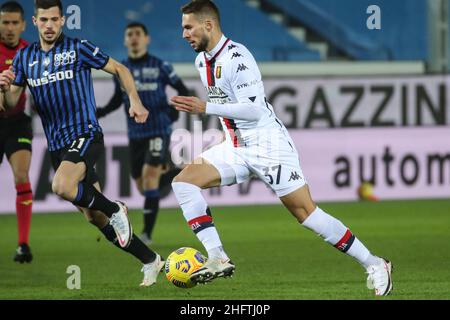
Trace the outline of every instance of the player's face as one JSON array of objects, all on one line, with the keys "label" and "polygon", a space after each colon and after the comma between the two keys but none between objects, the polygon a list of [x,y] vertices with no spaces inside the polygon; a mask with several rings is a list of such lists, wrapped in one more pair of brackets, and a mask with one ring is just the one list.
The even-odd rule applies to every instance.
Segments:
[{"label": "player's face", "polygon": [[148,51],[147,50],[147,48],[150,42],[150,38],[149,36],[145,34],[144,30],[140,27],[135,27],[131,28],[128,28],[125,33],[125,45],[131,53],[135,54]]},{"label": "player's face", "polygon": [[21,36],[22,32],[24,32],[25,28],[25,21],[20,13],[12,12],[0,12],[0,29],[1,41],[7,45],[13,47],[17,45]]},{"label": "player's face", "polygon": [[206,51],[209,43],[209,39],[208,34],[206,27],[204,23],[198,20],[194,14],[183,14],[182,18],[183,38],[187,40],[195,51],[198,52]]},{"label": "player's face", "polygon": [[65,22],[65,18],[61,14],[61,13],[58,7],[52,7],[48,9],[38,9],[35,17],[33,17],[33,22],[38,29],[39,34],[41,39],[48,44],[52,44],[57,40],[60,35]]}]

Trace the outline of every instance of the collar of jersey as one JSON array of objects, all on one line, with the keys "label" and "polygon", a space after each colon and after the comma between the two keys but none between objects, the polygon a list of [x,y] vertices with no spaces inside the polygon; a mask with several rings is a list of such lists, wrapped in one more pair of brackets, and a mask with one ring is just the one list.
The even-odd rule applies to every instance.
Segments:
[{"label": "collar of jersey", "polygon": [[138,58],[133,58],[129,57],[129,61],[133,63],[137,63],[146,61],[148,60],[150,56],[148,52],[147,51],[144,55]]},{"label": "collar of jersey", "polygon": [[209,52],[204,52],[205,56],[206,59],[210,61],[217,58],[217,57],[222,51],[224,47],[229,40],[223,34],[217,45]]}]

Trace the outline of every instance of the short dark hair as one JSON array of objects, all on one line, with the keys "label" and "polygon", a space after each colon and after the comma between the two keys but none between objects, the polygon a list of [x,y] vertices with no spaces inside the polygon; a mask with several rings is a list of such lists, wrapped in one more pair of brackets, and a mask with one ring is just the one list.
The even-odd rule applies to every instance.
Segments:
[{"label": "short dark hair", "polygon": [[181,8],[182,13],[185,14],[195,14],[201,16],[202,18],[205,16],[209,16],[215,18],[218,22],[220,26],[220,13],[218,8],[213,1],[209,0],[192,0],[191,2],[185,5]]},{"label": "short dark hair", "polygon": [[3,3],[0,7],[0,12],[9,13],[20,13],[23,20],[24,18],[24,12],[23,8],[20,4],[15,1],[10,1]]},{"label": "short dark hair", "polygon": [[132,22],[130,23],[126,26],[125,30],[132,28],[140,28],[144,31],[145,35],[149,35],[147,27],[142,23],[138,22]]},{"label": "short dark hair", "polygon": [[53,7],[58,7],[62,17],[63,13],[63,8],[61,0],[35,0],[35,11],[37,14],[38,9],[45,9],[43,10],[49,9]]}]

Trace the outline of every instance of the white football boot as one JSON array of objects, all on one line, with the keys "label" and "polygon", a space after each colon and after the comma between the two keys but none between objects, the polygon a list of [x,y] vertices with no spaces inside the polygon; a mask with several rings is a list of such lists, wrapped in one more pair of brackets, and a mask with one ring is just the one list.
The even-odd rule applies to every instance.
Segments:
[{"label": "white football boot", "polygon": [[144,265],[141,270],[144,274],[144,278],[141,284],[139,285],[142,287],[147,287],[152,285],[156,283],[156,281],[158,274],[162,271],[165,264],[165,261],[162,260],[160,255],[158,253],[155,261],[152,262]]},{"label": "white football boot", "polygon": [[392,273],[393,267],[391,262],[381,258],[381,263],[377,265],[372,265],[367,268],[368,277],[367,280],[367,285],[368,289],[375,289],[375,296],[385,296],[389,295],[393,288]]},{"label": "white football boot", "polygon": [[123,248],[127,248],[131,241],[133,233],[132,227],[128,217],[128,210],[126,206],[122,203],[118,201],[116,201],[119,207],[119,211],[113,214],[110,219],[110,223],[114,229],[116,234],[119,245]]},{"label": "white football boot", "polygon": [[225,260],[218,258],[209,258],[202,267],[191,274],[190,279],[193,283],[200,284],[204,284],[211,281],[216,278],[221,277],[232,277],[235,270],[235,266],[230,259]]}]

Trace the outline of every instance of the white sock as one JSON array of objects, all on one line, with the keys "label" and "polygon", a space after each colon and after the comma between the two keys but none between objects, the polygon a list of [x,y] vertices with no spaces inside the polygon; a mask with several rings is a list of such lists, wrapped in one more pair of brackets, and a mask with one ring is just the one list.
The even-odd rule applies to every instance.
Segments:
[{"label": "white sock", "polygon": [[213,248],[210,250],[208,250],[208,257],[211,258],[218,258],[224,260],[229,260],[229,258],[225,252],[222,246],[221,247]]},{"label": "white sock", "polygon": [[326,213],[321,209],[318,206],[303,223],[303,226],[313,231],[323,238],[327,242],[334,246],[339,250],[354,258],[362,265],[366,268],[370,265],[379,263],[380,258],[373,256],[367,248],[352,234],[348,228],[335,218]]},{"label": "white sock", "polygon": [[221,241],[216,228],[213,223],[212,218],[208,213],[208,207],[206,202],[201,194],[201,189],[198,187],[192,184],[181,182],[173,182],[172,185],[175,195],[182,209],[184,217],[198,238],[202,243],[208,253],[208,258],[217,257],[224,259],[229,259],[223,249]]}]

